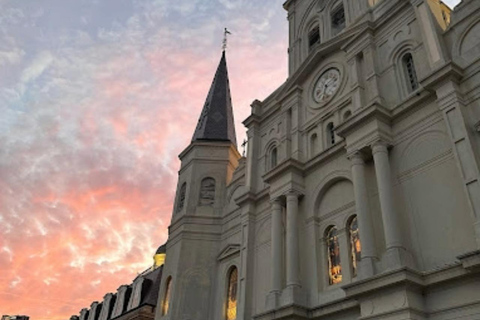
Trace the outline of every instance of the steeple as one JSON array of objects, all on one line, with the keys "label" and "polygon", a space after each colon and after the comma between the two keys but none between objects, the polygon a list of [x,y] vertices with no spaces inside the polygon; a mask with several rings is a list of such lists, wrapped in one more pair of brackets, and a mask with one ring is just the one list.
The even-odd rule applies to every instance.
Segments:
[{"label": "steeple", "polygon": [[204,140],[211,141],[230,141],[237,147],[231,98],[225,52],[224,50],[214,78],[193,136],[192,141]]}]

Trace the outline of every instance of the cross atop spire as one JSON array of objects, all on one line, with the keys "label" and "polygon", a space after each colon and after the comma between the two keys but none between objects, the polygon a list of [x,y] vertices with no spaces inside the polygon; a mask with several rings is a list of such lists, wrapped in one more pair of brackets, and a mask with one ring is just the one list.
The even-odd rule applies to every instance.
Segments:
[{"label": "cross atop spire", "polygon": [[221,59],[207,97],[191,142],[200,140],[217,141],[229,141],[237,146],[232,104],[231,99],[228,74],[225,53],[223,50]]},{"label": "cross atop spire", "polygon": [[227,48],[228,40],[228,35],[232,33],[226,28],[225,27],[224,32],[224,33],[223,43],[222,48],[224,52]]}]

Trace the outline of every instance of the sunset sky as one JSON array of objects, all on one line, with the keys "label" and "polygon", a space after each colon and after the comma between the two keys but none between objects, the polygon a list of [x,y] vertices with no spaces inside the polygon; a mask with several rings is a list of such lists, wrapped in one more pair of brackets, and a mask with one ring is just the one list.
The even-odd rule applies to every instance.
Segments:
[{"label": "sunset sky", "polygon": [[[178,155],[189,143],[221,55],[223,28],[228,27],[232,33],[227,54],[238,141],[244,141],[245,131],[242,122],[250,112],[250,103],[255,99],[262,100],[285,80],[287,75],[287,23],[281,0],[0,0],[0,227],[0,314],[27,314],[34,320],[67,319],[122,284],[131,282],[135,276],[153,263],[152,257],[157,247],[166,242],[179,166]],[[452,6],[460,1],[446,1]]]}]

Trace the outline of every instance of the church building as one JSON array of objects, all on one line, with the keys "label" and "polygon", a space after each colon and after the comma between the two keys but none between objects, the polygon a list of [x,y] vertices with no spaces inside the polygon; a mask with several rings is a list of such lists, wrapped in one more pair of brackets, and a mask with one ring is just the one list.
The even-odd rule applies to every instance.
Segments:
[{"label": "church building", "polygon": [[146,319],[165,320],[327,320],[421,320],[480,319],[480,0],[463,0],[453,11],[440,0],[287,0],[284,4],[289,24],[289,78],[265,100],[252,102],[251,114],[244,122],[248,138],[246,157],[238,153],[225,50],[222,56],[191,142],[179,156],[181,161],[175,201],[155,308]]}]

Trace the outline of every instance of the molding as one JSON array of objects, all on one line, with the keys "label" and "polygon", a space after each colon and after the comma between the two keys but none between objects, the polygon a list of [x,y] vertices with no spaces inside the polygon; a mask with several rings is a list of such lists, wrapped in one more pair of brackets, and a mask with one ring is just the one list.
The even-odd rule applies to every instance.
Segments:
[{"label": "molding", "polygon": [[292,158],[290,158],[277,165],[277,166],[262,176],[263,180],[270,185],[274,180],[276,180],[287,173],[293,173],[303,177],[304,175],[304,164],[297,160]]},{"label": "molding", "polygon": [[476,124],[475,122],[474,128],[476,132],[480,133],[480,122],[479,120]]},{"label": "molding", "polygon": [[420,81],[420,85],[425,88],[435,90],[446,81],[451,81],[457,84],[459,84],[464,75],[463,68],[462,68],[453,62],[451,61],[438,68],[422,79]]},{"label": "molding", "polygon": [[231,257],[240,253],[241,245],[239,244],[228,244],[220,253],[217,258],[218,261],[221,261]]}]

